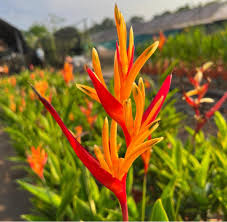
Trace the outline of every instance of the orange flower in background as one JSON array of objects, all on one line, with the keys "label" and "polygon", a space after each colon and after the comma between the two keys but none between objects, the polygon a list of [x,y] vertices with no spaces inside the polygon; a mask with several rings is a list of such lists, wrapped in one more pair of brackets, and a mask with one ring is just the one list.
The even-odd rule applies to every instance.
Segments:
[{"label": "orange flower in background", "polygon": [[159,37],[159,45],[158,47],[161,51],[166,41],[166,38],[163,32],[161,31],[160,30]]},{"label": "orange flower in background", "polygon": [[72,112],[70,112],[69,115],[69,120],[72,121],[74,120],[74,116]]},{"label": "orange flower in background", "polygon": [[25,89],[23,87],[21,90],[21,96],[24,97],[26,96]]},{"label": "orange flower in background", "polygon": [[77,126],[74,128],[76,133],[74,135],[76,139],[77,139],[80,144],[81,142],[81,138],[83,131],[83,130],[82,126],[78,125],[80,126]]},{"label": "orange flower in background", "polygon": [[16,112],[16,105],[14,101],[14,95],[10,95],[9,97],[10,103],[9,108],[10,106],[11,111]]},{"label": "orange flower in background", "polygon": [[48,88],[48,83],[45,81],[39,81],[35,83],[35,87],[40,94],[44,97],[46,92]]},{"label": "orange flower in background", "polygon": [[43,70],[40,70],[39,74],[41,78],[45,78],[44,77],[45,74]]},{"label": "orange flower in background", "polygon": [[149,81],[145,79],[144,82],[145,89],[146,87],[147,89],[151,88],[151,85]]},{"label": "orange flower in background", "polygon": [[7,74],[9,73],[9,69],[7,65],[2,65],[4,66],[0,66],[0,73]]},{"label": "orange flower in background", "polygon": [[48,156],[44,149],[43,149],[39,146],[38,145],[37,150],[33,145],[31,148],[31,154],[27,155],[27,161],[30,165],[30,166],[35,173],[42,179],[44,178],[43,175],[44,167],[47,161]]},{"label": "orange flower in background", "polygon": [[29,90],[29,96],[31,100],[34,100],[35,98],[35,93],[31,90]]},{"label": "orange flower in background", "polygon": [[[49,87],[48,84],[48,82],[44,80],[42,80],[37,82],[36,81],[35,86],[36,88],[39,93],[46,99],[47,99],[47,101],[51,102],[52,98],[52,90],[49,94],[49,96],[46,95],[46,93]],[[34,96],[32,95],[29,97],[31,98]]]},{"label": "orange flower in background", "polygon": [[13,86],[16,86],[16,78],[13,76],[8,79],[9,83]]},{"label": "orange flower in background", "polygon": [[20,106],[19,107],[19,111],[22,112],[23,112],[26,106],[26,102],[24,98],[25,97],[22,97]]},{"label": "orange flower in background", "polygon": [[16,112],[16,105],[14,101],[11,101],[10,103],[10,107],[11,111]]},{"label": "orange flower in background", "polygon": [[95,116],[88,116],[87,119],[88,122],[91,127],[92,127],[95,122],[97,119],[97,115],[93,115]]},{"label": "orange flower in background", "polygon": [[30,77],[33,81],[35,78],[35,73],[31,73],[30,76]]},{"label": "orange flower in background", "polygon": [[80,109],[82,113],[84,113],[87,119],[87,121],[91,127],[92,127],[95,122],[97,119],[97,115],[93,115],[93,116],[91,115],[93,106],[93,102],[88,100],[87,98],[85,99],[86,103],[87,108],[86,106],[86,108],[82,106],[80,106]]},{"label": "orange flower in background", "polygon": [[71,81],[75,80],[74,79],[73,70],[73,66],[71,62],[72,62],[72,58],[68,56],[67,55],[66,60],[64,64],[64,67],[62,71],[63,76],[66,83],[67,84]]}]

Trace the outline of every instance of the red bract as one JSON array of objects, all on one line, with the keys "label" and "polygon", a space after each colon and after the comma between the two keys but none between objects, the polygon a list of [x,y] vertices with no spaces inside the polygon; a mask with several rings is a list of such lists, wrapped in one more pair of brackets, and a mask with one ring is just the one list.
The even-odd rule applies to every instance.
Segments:
[{"label": "red bract", "polygon": [[121,195],[124,195],[123,189],[124,183],[125,185],[126,175],[121,181],[117,179],[112,177],[112,175],[108,173],[108,172],[101,168],[99,162],[90,154],[87,151],[74,137],[70,131],[67,128],[54,108],[49,102],[38,93],[34,87],[32,87],[35,92],[38,96],[40,100],[56,121],[61,128],[78,157],[88,169],[97,180],[113,192],[114,192],[118,199],[123,199],[125,198]]},{"label": "red bract", "polygon": [[224,94],[218,102],[212,107],[211,108],[211,109],[207,111],[203,117],[200,117],[202,118],[198,120],[196,128],[196,132],[198,132],[205,124],[214,114],[216,111],[220,109],[220,108],[227,98],[227,92],[224,93]]}]

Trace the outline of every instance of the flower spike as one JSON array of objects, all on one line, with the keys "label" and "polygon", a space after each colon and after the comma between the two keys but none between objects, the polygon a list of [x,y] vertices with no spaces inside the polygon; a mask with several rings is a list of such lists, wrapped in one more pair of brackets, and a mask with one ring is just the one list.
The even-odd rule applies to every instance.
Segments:
[{"label": "flower spike", "polygon": [[172,75],[169,75],[165,80],[157,94],[153,100],[144,113],[143,116],[142,122],[144,122],[147,118],[149,114],[155,105],[162,96],[163,96],[163,99],[160,105],[155,113],[153,117],[150,121],[151,122],[155,119],[159,112],[162,106],[169,91],[172,77]]},{"label": "flower spike", "polygon": [[[127,31],[125,21],[122,14],[115,5],[115,18],[118,37],[118,42],[116,42],[116,48],[114,62],[114,96],[109,92],[104,80],[97,51],[93,48],[92,55],[93,71],[85,65],[85,68],[93,84],[94,88],[78,84],[77,87],[86,94],[101,104],[106,112],[112,120],[110,127],[107,117],[105,118],[102,133],[102,146],[95,145],[94,150],[95,158],[82,146],[67,128],[51,104],[44,98],[33,88],[41,101],[56,121],[67,138],[78,157],[98,181],[100,182],[114,193],[120,202],[123,216],[123,220],[128,220],[127,202],[126,193],[126,179],[128,171],[134,161],[142,154],[150,150],[152,146],[161,141],[164,138],[151,138],[150,135],[159,127],[159,120],[155,120],[164,102],[170,87],[171,75],[167,77],[156,96],[144,113],[145,99],[145,90],[143,81],[140,77],[138,84],[134,82],[138,74],[142,67],[145,63],[155,51],[159,44],[158,40],[149,46],[137,59],[134,64],[134,50],[135,52],[133,31],[130,27],[129,42],[127,47]],[[122,158],[117,154],[122,145],[117,143],[117,125],[121,125],[126,141],[126,149],[125,154]],[[132,103],[130,97],[132,93],[136,108],[135,116],[133,115],[132,108]]]},{"label": "flower spike", "polygon": [[48,101],[39,94],[33,86],[32,87],[32,88],[41,101],[45,107],[56,121],[67,138],[70,144],[78,157],[98,181],[108,188],[118,196],[121,191],[122,193],[122,186],[123,180],[121,181],[117,179],[112,177],[113,176],[101,167],[99,161],[98,161],[90,154],[88,152],[75,138],[72,134],[67,128],[54,108]]}]

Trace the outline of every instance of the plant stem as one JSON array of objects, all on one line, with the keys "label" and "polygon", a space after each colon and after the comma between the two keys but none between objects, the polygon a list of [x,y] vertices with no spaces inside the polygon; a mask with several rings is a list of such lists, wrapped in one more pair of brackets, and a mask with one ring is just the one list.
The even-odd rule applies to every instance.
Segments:
[{"label": "plant stem", "polygon": [[147,179],[147,175],[145,172],[144,176],[143,185],[142,202],[142,206],[141,217],[141,221],[144,221],[145,217],[146,203],[146,189]]},{"label": "plant stem", "polygon": [[127,199],[124,201],[120,201],[121,208],[122,212],[123,221],[128,221],[128,210],[127,203]]},{"label": "plant stem", "polygon": [[127,201],[126,186],[126,176],[124,180],[123,178],[124,181],[122,185],[123,185],[121,190],[120,191],[120,192],[114,194],[117,196],[117,197],[119,201],[121,207],[122,213],[122,217],[123,221],[128,221],[128,210]]}]

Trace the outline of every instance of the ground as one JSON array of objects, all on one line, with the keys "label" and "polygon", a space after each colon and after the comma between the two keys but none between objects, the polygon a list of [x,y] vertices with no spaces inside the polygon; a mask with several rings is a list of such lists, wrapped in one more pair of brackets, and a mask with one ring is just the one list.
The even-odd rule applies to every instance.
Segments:
[{"label": "ground", "polygon": [[0,129],[0,173],[1,177],[0,184],[0,221],[10,221],[21,220],[20,215],[27,213],[30,207],[28,194],[25,190],[20,189],[16,182],[16,179],[23,177],[24,171],[12,169],[15,164],[8,160],[6,160],[10,157],[15,155],[13,148],[10,144],[8,136]]}]

